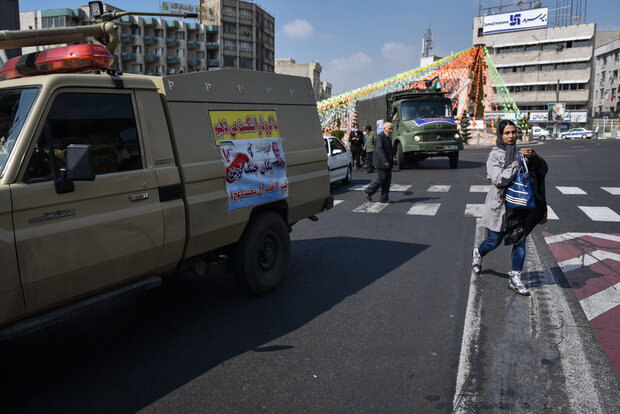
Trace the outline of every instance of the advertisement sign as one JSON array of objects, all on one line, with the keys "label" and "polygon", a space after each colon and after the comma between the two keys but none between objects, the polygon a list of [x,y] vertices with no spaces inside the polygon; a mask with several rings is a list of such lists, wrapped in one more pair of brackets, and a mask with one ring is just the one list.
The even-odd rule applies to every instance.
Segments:
[{"label": "advertisement sign", "polygon": [[496,15],[488,15],[483,17],[483,34],[489,34],[522,30],[526,30],[547,27],[548,13],[548,8],[533,9],[509,13],[505,13]]},{"label": "advertisement sign", "polygon": [[555,122],[560,122],[564,121],[565,115],[565,103],[548,103],[548,121]]},{"label": "advertisement sign", "polygon": [[220,149],[221,156],[226,170],[226,184],[230,210],[254,205],[281,199],[288,197],[288,183],[286,173],[286,162],[275,111],[209,111],[212,126],[216,144]]},{"label": "advertisement sign", "polygon": [[164,13],[181,13],[185,12],[190,13],[197,13],[201,19],[206,19],[213,18],[214,13],[213,8],[204,8],[200,6],[180,3],[174,2],[164,1],[160,3],[160,10]]},{"label": "advertisement sign", "polygon": [[[581,111],[564,111],[563,123],[588,123],[588,112],[584,110]],[[548,122],[549,118],[549,111],[531,111],[529,120],[530,123],[535,123]],[[518,120],[514,113],[499,113],[495,114],[502,119]],[[522,116],[525,114],[521,113],[520,115]]]}]

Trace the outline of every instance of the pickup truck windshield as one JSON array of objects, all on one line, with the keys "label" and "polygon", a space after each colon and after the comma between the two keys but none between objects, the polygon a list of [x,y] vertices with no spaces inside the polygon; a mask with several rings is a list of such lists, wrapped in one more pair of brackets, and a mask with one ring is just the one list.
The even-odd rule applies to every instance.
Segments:
[{"label": "pickup truck windshield", "polygon": [[437,100],[433,101],[407,101],[402,103],[401,108],[401,120],[407,120],[423,118],[446,117],[451,118],[453,117],[452,110],[452,106],[450,100]]},{"label": "pickup truck windshield", "polygon": [[0,174],[4,173],[4,168],[7,161],[29,113],[38,93],[38,89],[33,88],[27,89],[0,89]]}]

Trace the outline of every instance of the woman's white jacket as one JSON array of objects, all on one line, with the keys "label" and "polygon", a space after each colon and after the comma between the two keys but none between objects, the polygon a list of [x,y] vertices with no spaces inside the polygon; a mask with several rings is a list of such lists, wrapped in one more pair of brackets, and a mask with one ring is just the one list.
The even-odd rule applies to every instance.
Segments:
[{"label": "woman's white jacket", "polygon": [[505,197],[506,189],[512,182],[518,171],[518,164],[516,160],[505,168],[504,167],[505,150],[497,147],[494,147],[489,154],[487,161],[487,178],[492,185],[488,193],[486,198],[481,221],[482,226],[496,232],[504,231],[507,214],[511,210],[505,206]]}]

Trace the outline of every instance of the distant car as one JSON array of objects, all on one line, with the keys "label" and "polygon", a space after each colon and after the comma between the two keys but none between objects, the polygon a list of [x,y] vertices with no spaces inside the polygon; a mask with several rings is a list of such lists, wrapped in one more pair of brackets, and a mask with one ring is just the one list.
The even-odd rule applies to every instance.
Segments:
[{"label": "distant car", "polygon": [[593,137],[593,132],[584,128],[574,128],[566,132],[560,134],[562,135],[560,135],[562,139],[574,139],[576,138],[589,139]]},{"label": "distant car", "polygon": [[533,127],[531,133],[531,137],[533,140],[537,139],[541,141],[545,140],[550,136],[549,131],[540,127]]},{"label": "distant car", "polygon": [[328,158],[328,164],[330,179],[330,184],[339,181],[344,184],[348,184],[351,182],[353,161],[351,153],[338,138],[331,136],[323,137]]}]

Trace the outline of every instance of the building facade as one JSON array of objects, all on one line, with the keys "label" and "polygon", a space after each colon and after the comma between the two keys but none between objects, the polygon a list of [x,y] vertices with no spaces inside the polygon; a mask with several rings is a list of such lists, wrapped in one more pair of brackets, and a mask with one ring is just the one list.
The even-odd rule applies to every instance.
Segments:
[{"label": "building facade", "polygon": [[[17,30],[20,28],[19,23],[19,9],[18,0],[2,0],[0,3],[0,30]],[[0,66],[7,60],[13,57],[21,55],[21,50],[19,49],[0,50]]]},{"label": "building facade", "polygon": [[547,28],[543,28],[487,34],[482,33],[484,16],[474,17],[473,34],[473,45],[481,44],[485,45],[509,92],[522,113],[530,114],[530,122],[549,128],[552,123],[548,118],[549,106],[558,103],[564,103],[564,112],[561,129],[577,126],[585,126],[588,122],[592,107],[594,66],[593,55],[596,41],[595,24],[584,24]]},{"label": "building facade", "polygon": [[322,67],[319,62],[303,63],[297,63],[293,58],[276,58],[275,72],[277,73],[310,78],[311,81],[315,98],[317,101],[320,100],[321,94],[321,84],[320,75],[322,71]]},{"label": "building facade", "polygon": [[595,64],[594,91],[593,115],[596,117],[603,117],[614,118],[620,114],[620,105],[617,100],[620,96],[620,82],[619,78],[620,66],[620,32],[613,32],[612,35],[615,39],[596,48],[594,52]]},{"label": "building facade", "polygon": [[220,26],[220,49],[212,50],[208,57],[220,61],[220,67],[236,67],[270,72],[274,72],[274,52],[275,18],[254,3],[237,0],[204,0],[200,3],[202,10],[208,11],[202,14],[201,24]]},{"label": "building facade", "polygon": [[[273,28],[273,18],[261,10],[251,15],[251,21],[245,22],[246,11],[237,13],[238,26],[245,30],[235,29],[240,40],[232,43],[230,33],[226,34],[222,33],[222,24],[227,23],[226,29],[231,31],[229,19],[218,20],[208,23],[189,22],[175,19],[133,16],[123,16],[120,20],[120,44],[114,53],[118,68],[121,72],[152,75],[165,75],[210,70],[226,67],[238,67],[247,69],[273,71],[273,51],[274,47]],[[20,25],[22,29],[74,26],[89,24],[88,6],[77,9],[56,9],[40,10],[20,13]],[[252,28],[258,27],[272,33],[267,39],[259,30],[250,29],[250,35],[246,36],[246,26]],[[23,54],[59,45],[23,48]],[[123,9],[104,3],[104,12]],[[246,2],[229,1],[238,5],[235,10],[253,10],[252,7],[243,8],[238,4]],[[254,42],[259,42],[261,46],[256,46]]]}]

